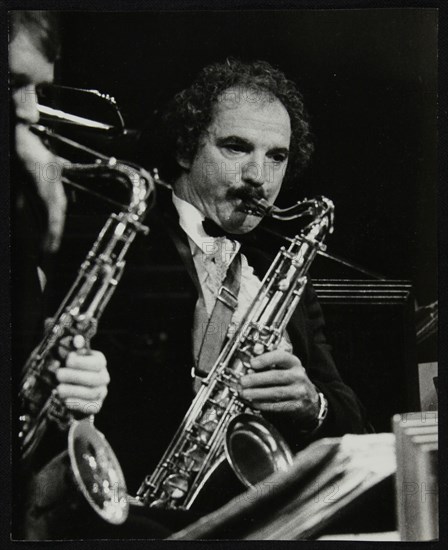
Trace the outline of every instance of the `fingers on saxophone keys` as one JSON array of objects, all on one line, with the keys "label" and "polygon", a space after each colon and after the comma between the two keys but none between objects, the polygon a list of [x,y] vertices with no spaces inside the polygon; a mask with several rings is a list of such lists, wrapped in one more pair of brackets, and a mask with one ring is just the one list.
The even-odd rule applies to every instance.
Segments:
[{"label": "fingers on saxophone keys", "polygon": [[72,411],[79,412],[87,416],[94,414],[96,414],[100,411],[102,404],[102,400],[88,400],[77,398],[71,398],[64,401],[66,408]]},{"label": "fingers on saxophone keys", "polygon": [[88,387],[63,383],[57,386],[57,391],[60,398],[64,401],[68,408],[75,407],[75,403],[70,403],[76,401],[96,402],[101,403],[107,394],[107,389],[105,386],[97,387]]},{"label": "fingers on saxophone keys", "polygon": [[68,354],[65,365],[70,368],[74,368],[81,369],[89,371],[98,371],[105,370],[107,362],[105,356],[101,352],[97,351],[92,351],[87,355],[80,355],[75,352],[72,352]]},{"label": "fingers on saxophone keys", "polygon": [[299,408],[296,402],[292,401],[285,401],[287,402],[271,403],[261,403],[254,405],[257,409],[263,412],[268,412],[283,413],[296,412]]},{"label": "fingers on saxophone keys", "polygon": [[77,386],[81,386],[89,388],[97,388],[100,386],[107,386],[110,380],[107,370],[97,372],[79,370],[78,368],[72,368],[64,367],[58,369],[56,373],[57,380],[61,383],[66,384],[72,384]]},{"label": "fingers on saxophone keys", "polygon": [[289,370],[271,370],[267,371],[257,372],[243,376],[240,381],[240,385],[241,389],[261,387],[268,387],[288,385],[294,382],[293,372],[292,374]]},{"label": "fingers on saxophone keys", "polygon": [[268,388],[252,388],[242,389],[241,394],[242,398],[255,404],[258,406],[264,403],[280,403],[291,399],[290,392],[286,388],[282,387],[270,387]]},{"label": "fingers on saxophone keys", "polygon": [[299,359],[287,351],[280,349],[278,349],[273,351],[265,353],[259,356],[252,358],[251,362],[251,366],[256,372],[264,369],[288,369],[293,366],[301,364]]}]

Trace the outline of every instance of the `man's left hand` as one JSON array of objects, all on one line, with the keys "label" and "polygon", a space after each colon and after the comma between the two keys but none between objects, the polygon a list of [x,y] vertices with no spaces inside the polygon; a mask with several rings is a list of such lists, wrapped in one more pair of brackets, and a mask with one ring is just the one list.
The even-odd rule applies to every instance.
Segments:
[{"label": "man's left hand", "polygon": [[58,382],[57,391],[60,397],[64,402],[68,409],[87,415],[98,413],[107,394],[107,388],[110,378],[107,368],[107,363],[105,357],[101,352],[91,350],[88,355],[82,355],[75,352],[69,353],[66,359],[65,366],[57,369],[56,374]]},{"label": "man's left hand", "polygon": [[261,355],[252,359],[251,364],[252,372],[243,376],[240,381],[241,389],[240,396],[251,403],[258,410],[276,413],[288,413],[308,423],[316,419],[319,413],[319,402],[318,391],[307,375],[302,363],[297,357],[286,351],[278,349]]}]

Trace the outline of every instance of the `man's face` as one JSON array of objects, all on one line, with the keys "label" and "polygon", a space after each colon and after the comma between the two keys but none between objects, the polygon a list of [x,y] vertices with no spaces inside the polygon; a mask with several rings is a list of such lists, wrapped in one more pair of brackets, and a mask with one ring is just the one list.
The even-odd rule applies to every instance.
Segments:
[{"label": "man's face", "polygon": [[48,227],[43,242],[43,250],[54,253],[59,247],[62,235],[65,217],[66,199],[61,180],[62,166],[60,161],[30,129],[30,124],[36,123],[39,119],[38,103],[36,92],[36,85],[53,82],[54,73],[54,64],[47,59],[37,47],[26,30],[19,29],[16,35],[9,45],[9,64],[11,88],[11,97],[16,117],[14,133],[16,154],[25,169],[32,177],[38,194],[46,206],[48,217]]},{"label": "man's face", "polygon": [[285,108],[279,100],[243,89],[231,88],[224,92],[215,105],[213,121],[203,136],[193,162],[178,159],[181,166],[187,170],[185,175],[186,181],[182,192],[183,198],[195,205],[201,212],[229,232],[242,233],[250,231],[260,222],[260,218],[244,213],[244,203],[248,197],[265,198],[270,204],[274,202],[280,190],[287,164],[291,133],[290,118]]},{"label": "man's face", "polygon": [[45,57],[36,46],[30,36],[24,29],[19,30],[9,46],[9,65],[11,84],[11,94],[17,120],[17,122],[27,124],[36,123],[39,119],[38,105],[36,93],[36,86],[40,84],[53,82],[54,73],[54,64]]}]

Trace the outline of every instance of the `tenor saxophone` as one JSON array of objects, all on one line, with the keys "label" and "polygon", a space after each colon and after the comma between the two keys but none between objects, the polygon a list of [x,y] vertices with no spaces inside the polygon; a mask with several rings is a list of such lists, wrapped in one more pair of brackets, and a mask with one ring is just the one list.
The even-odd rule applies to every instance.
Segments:
[{"label": "tenor saxophone", "polygon": [[102,518],[113,524],[123,523],[127,517],[129,509],[125,480],[119,463],[111,447],[103,435],[93,426],[93,415],[79,419],[67,409],[57,395],[55,371],[66,353],[75,350],[79,353],[89,353],[91,339],[96,333],[99,320],[119,281],[124,269],[126,253],[138,232],[148,233],[148,228],[142,224],[144,216],[154,200],[154,182],[150,174],[138,166],[111,158],[91,164],[69,164],[63,167],[63,178],[103,178],[117,180],[129,189],[130,198],[128,206],[117,214],[111,214],[81,266],[76,279],[56,313],[47,325],[43,339],[31,354],[24,367],[19,396],[21,410],[19,439],[22,462],[31,466],[42,448],[44,437],[51,437],[50,426],[56,427],[62,432],[68,432],[68,452],[75,481],[87,501]]},{"label": "tenor saxophone", "polygon": [[164,509],[190,509],[198,495],[217,467],[226,459],[241,482],[247,487],[251,487],[275,472],[286,470],[292,462],[292,454],[288,446],[276,429],[245,401],[239,397],[237,389],[239,379],[250,370],[250,361],[253,357],[275,349],[279,346],[287,325],[304,292],[308,270],[318,251],[325,248],[323,242],[326,236],[333,228],[334,207],[332,202],[323,196],[310,200],[304,200],[287,209],[280,209],[262,200],[253,201],[247,205],[246,212],[260,216],[267,215],[280,220],[290,220],[309,215],[312,219],[290,242],[289,246],[281,248],[264,278],[261,287],[235,333],[230,337],[200,388],[168,448],[153,473],[145,478],[137,492],[135,504]]}]

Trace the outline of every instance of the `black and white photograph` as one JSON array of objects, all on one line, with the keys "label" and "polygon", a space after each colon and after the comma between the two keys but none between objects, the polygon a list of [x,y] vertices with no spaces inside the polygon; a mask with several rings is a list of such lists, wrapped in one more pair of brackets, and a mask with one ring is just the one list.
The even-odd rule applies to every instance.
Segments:
[{"label": "black and white photograph", "polygon": [[10,384],[10,433],[11,481],[8,538],[13,541],[159,540],[176,541],[439,541],[438,214],[438,68],[439,10],[436,5],[367,7],[240,8],[170,9],[142,2],[96,9],[94,4],[61,2],[58,9],[33,9],[6,1],[9,135],[5,141],[10,220],[2,232],[10,314],[5,325],[6,382]]}]

